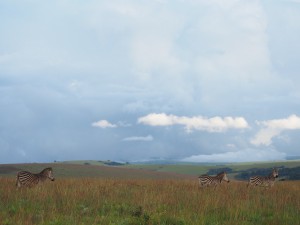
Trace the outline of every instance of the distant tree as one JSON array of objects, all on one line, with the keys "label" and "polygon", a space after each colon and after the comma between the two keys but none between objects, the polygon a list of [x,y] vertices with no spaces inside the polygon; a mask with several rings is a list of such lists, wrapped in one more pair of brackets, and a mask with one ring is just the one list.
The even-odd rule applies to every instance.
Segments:
[{"label": "distant tree", "polygon": [[234,171],[230,168],[228,167],[224,167],[220,168],[211,169],[206,173],[209,175],[214,175],[222,172],[231,173]]},{"label": "distant tree", "polygon": [[[255,176],[257,175],[261,176],[265,176],[269,175],[272,170],[272,168],[252,168],[247,170],[241,171],[235,177],[235,178],[244,180],[248,180],[251,176]],[[283,167],[285,166],[281,166],[279,167],[275,167],[279,169],[279,179],[284,180],[300,180],[300,167],[288,168]]]},{"label": "distant tree", "polygon": [[108,161],[103,163],[106,165],[113,166],[120,166],[125,164],[123,163],[121,163],[112,161]]}]

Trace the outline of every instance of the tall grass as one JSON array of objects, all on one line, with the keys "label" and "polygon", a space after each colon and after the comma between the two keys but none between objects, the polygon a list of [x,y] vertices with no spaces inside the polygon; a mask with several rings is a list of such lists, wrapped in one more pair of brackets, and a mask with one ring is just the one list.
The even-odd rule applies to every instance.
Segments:
[{"label": "tall grass", "polygon": [[223,184],[215,190],[210,188],[200,189],[196,180],[145,180],[141,179],[133,180],[79,178],[69,179],[58,179],[54,182],[48,182],[34,188],[16,190],[13,178],[0,178],[0,224],[20,224],[24,225],[29,224],[49,225],[68,224],[103,224],[120,225],[153,224],[178,225],[189,224],[193,225],[202,224],[210,224],[214,225],[223,224],[238,225],[249,224],[268,224],[273,225],[290,224],[299,224],[300,218],[300,182],[278,182],[272,189],[256,188],[247,188],[244,182],[232,182],[228,184]]}]

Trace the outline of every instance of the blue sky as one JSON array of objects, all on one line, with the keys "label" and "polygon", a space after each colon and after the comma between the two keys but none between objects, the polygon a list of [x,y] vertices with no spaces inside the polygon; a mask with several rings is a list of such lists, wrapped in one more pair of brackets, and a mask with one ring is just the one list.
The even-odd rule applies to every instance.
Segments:
[{"label": "blue sky", "polygon": [[137,1],[132,0],[76,1],[64,0],[44,1],[26,0],[22,1],[0,0],[0,163],[33,162],[50,162],[56,160],[84,159],[130,161],[165,159],[198,162],[281,160],[289,156],[299,155],[300,113],[300,65],[298,61],[300,57],[300,0],[227,0],[167,0]]}]

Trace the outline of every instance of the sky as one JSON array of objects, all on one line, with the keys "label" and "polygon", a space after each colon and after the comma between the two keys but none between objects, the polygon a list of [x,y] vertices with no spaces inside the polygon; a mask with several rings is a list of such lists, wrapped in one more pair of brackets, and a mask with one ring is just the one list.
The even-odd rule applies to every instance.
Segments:
[{"label": "sky", "polygon": [[0,0],[0,163],[48,162],[71,160],[110,160],[128,162],[155,160],[172,160],[188,162],[233,162],[283,160],[290,156],[300,156],[300,63],[300,0],[147,0],[56,0],[48,1],[26,0]]}]

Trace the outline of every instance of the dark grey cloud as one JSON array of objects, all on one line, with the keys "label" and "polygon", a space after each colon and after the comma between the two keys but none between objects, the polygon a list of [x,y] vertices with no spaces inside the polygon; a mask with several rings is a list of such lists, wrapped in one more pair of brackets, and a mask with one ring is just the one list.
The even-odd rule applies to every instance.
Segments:
[{"label": "dark grey cloud", "polygon": [[[247,154],[260,155],[259,159],[277,159],[296,154],[299,145],[297,141],[298,129],[282,129],[270,138],[271,142],[261,141],[259,146],[254,140],[268,140],[260,135],[260,130],[275,131],[262,125],[262,121],[287,120],[292,115],[299,117],[299,50],[299,5],[298,1],[259,2],[229,1],[156,1],[147,2],[127,1],[88,1],[84,2],[64,1],[41,2],[37,1],[1,1],[0,6],[0,154],[1,162],[25,162],[82,159],[143,160],[155,158],[203,160],[223,159],[241,161]],[[221,118],[220,123],[225,118],[243,118],[247,123],[247,129],[221,129],[213,133],[191,118]],[[176,121],[166,126],[151,126],[147,123],[139,123],[139,119],[151,114],[175,116]],[[206,127],[219,128],[209,123]]]}]

